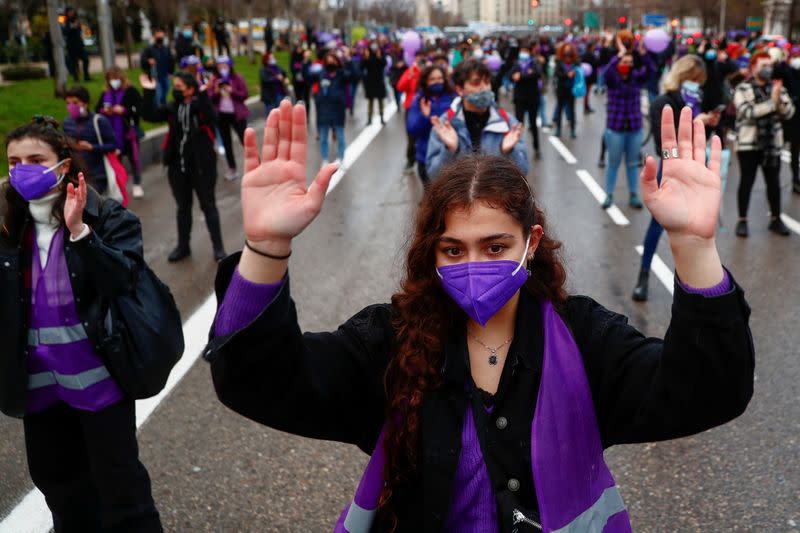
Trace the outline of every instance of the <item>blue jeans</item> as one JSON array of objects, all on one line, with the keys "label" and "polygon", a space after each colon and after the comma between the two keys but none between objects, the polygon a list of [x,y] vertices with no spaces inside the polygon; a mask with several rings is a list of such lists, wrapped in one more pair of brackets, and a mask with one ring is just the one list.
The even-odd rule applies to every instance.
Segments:
[{"label": "blue jeans", "polygon": [[546,114],[546,101],[544,93],[540,91],[539,114],[540,119],[542,127],[544,127],[548,125]]},{"label": "blue jeans", "polygon": [[[649,270],[659,241],[663,231],[663,227],[658,223],[654,217],[652,217],[646,233],[643,245],[643,251],[641,265],[641,270]],[[659,162],[659,167],[657,175],[657,182],[660,184],[662,177],[662,171],[661,162]]]},{"label": "blue jeans", "polygon": [[570,126],[570,130],[573,134],[575,131],[575,109],[574,111],[575,100],[574,96],[566,99],[557,98],[556,105],[553,115],[553,121],[558,132],[560,132],[561,126],[562,109],[565,113]]},{"label": "blue jeans", "polygon": [[167,98],[169,94],[170,88],[170,80],[169,76],[157,78],[156,83],[156,102],[162,105],[166,104]]},{"label": "blue jeans", "polygon": [[638,180],[639,158],[643,134],[641,129],[634,131],[619,132],[614,130],[606,129],[604,136],[608,158],[608,163],[606,169],[606,194],[613,194],[616,184],[618,169],[622,161],[623,153],[625,156],[625,161],[629,190],[631,194],[638,193]]},{"label": "blue jeans", "polygon": [[320,147],[323,164],[326,164],[329,160],[329,137],[330,129],[333,128],[337,138],[337,158],[343,161],[345,153],[345,131],[343,125],[332,126],[327,124],[320,124],[318,127],[320,138]]}]

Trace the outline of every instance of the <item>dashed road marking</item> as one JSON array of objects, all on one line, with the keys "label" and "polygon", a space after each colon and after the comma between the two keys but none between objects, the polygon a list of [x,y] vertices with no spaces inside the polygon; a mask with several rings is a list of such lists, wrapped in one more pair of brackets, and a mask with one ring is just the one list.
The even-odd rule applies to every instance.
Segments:
[{"label": "dashed road marking", "polygon": [[781,214],[781,217],[785,225],[792,231],[800,235],[800,222],[789,216],[785,214]]},{"label": "dashed road marking", "polygon": [[[587,170],[581,169],[575,172],[583,184],[588,188],[590,192],[601,205],[605,201],[606,193]],[[629,220],[627,218],[617,206],[612,204],[610,208],[605,211],[616,224],[622,226],[626,226],[630,224]]]},{"label": "dashed road marking", "polygon": [[558,137],[552,135],[548,138],[550,142],[568,164],[576,164],[577,160],[567,147],[563,143]]}]

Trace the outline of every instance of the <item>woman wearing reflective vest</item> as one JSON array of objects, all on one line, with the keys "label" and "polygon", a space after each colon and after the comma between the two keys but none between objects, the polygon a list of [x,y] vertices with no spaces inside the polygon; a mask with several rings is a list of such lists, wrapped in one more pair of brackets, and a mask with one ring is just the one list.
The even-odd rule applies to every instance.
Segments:
[{"label": "woman wearing reflective vest", "polygon": [[70,139],[52,119],[39,117],[33,123],[17,128],[6,136],[10,180],[0,186],[0,329],[4,347],[0,351],[0,410],[6,415],[23,418],[28,467],[33,483],[41,490],[52,513],[56,533],[162,532],[158,513],[152,499],[149,475],[138,457],[134,401],[122,389],[104,354],[120,347],[107,337],[104,324],[110,301],[132,292],[143,261],[141,225],[137,217],[113,200],[105,200],[87,186]]},{"label": "woman wearing reflective vest", "polygon": [[649,157],[642,177],[645,202],[669,234],[676,265],[673,317],[665,340],[645,337],[620,316],[585,296],[567,295],[559,248],[522,172],[507,158],[475,155],[459,159],[445,167],[427,190],[418,211],[401,288],[388,304],[368,306],[331,333],[301,333],[286,271],[293,241],[318,215],[335,165],[324,166],[310,187],[305,182],[305,111],[286,102],[269,117],[260,160],[252,129],[246,133],[242,202],[246,248],[220,264],[216,288],[220,305],[205,356],[209,360],[217,395],[229,408],[264,425],[303,436],[355,444],[371,456],[352,501],[331,522],[335,532],[615,532],[631,532],[628,513],[603,458],[603,450],[615,444],[662,440],[690,435],[726,422],[743,413],[753,392],[754,352],[743,291],[721,264],[715,242],[720,196],[720,142],[715,138],[706,168],[704,130],[684,108],[677,142],[671,109],[664,109],[662,144],[671,155],[663,161],[662,188],[656,184],[656,161]]}]

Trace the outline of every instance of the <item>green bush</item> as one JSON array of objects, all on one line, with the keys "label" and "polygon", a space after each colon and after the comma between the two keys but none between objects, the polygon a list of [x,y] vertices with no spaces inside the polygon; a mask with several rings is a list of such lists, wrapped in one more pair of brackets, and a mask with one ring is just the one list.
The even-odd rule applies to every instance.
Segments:
[{"label": "green bush", "polygon": [[29,64],[25,65],[16,65],[5,68],[2,71],[2,76],[5,81],[16,81],[38,79],[42,79],[47,77],[47,73],[45,68]]}]

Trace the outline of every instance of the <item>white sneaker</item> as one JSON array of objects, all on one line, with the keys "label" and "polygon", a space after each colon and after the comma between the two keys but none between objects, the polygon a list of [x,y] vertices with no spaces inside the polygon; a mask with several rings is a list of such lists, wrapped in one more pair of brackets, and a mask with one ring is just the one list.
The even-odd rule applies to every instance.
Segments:
[{"label": "white sneaker", "polygon": [[337,158],[338,159],[335,159],[333,163],[337,165],[337,167],[342,168],[343,166],[343,162],[341,159]]},{"label": "white sneaker", "polygon": [[236,170],[237,169],[228,169],[225,174],[224,176],[226,180],[230,182],[235,180],[238,178],[238,174]]},{"label": "white sneaker", "polygon": [[143,188],[139,185],[134,185],[132,190],[132,194],[134,198],[143,198],[144,194]]},{"label": "white sneaker", "polygon": [[224,146],[220,145],[217,147],[217,151],[220,156],[225,156],[226,152]]}]

